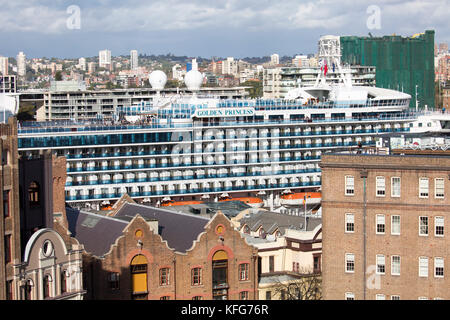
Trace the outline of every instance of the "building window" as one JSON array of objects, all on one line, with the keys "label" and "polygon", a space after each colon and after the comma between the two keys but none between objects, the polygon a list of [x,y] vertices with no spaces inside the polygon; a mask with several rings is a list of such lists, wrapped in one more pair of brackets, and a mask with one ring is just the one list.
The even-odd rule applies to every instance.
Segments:
[{"label": "building window", "polygon": [[5,258],[5,264],[6,264],[10,263],[12,259],[11,250],[11,235],[5,235],[4,240],[4,246],[5,250],[4,254]]},{"label": "building window", "polygon": [[12,280],[8,280],[7,282],[6,280],[6,300],[13,300],[14,296],[13,295],[13,282]]},{"label": "building window", "polygon": [[170,284],[170,268],[161,268],[159,271],[159,285],[161,286],[165,286]]},{"label": "building window", "polygon": [[376,214],[376,234],[384,234],[385,232],[385,215],[378,214],[377,216]]},{"label": "building window", "polygon": [[271,300],[272,294],[271,296],[271,291],[266,291],[266,294],[265,292],[266,299],[264,300]]},{"label": "building window", "polygon": [[419,198],[428,198],[429,194],[429,179],[427,178],[419,178]]},{"label": "building window", "polygon": [[354,194],[354,177],[352,176],[345,176],[345,195],[349,195],[353,196]]},{"label": "building window", "polygon": [[249,280],[249,264],[247,263],[241,263],[243,264],[239,264],[239,280],[242,281]]},{"label": "building window", "polygon": [[32,207],[33,206],[39,205],[40,201],[40,190],[39,185],[38,183],[33,181],[29,186],[28,191],[29,199],[29,203]]},{"label": "building window", "polygon": [[428,225],[429,227],[428,221],[428,217],[426,216],[420,216],[419,219],[419,235],[422,236],[428,236]]},{"label": "building window", "polygon": [[170,300],[170,296],[163,296],[159,298],[161,299],[159,300]]},{"label": "building window", "polygon": [[376,258],[376,274],[385,274],[385,256],[383,255],[377,255]]},{"label": "building window", "polygon": [[316,274],[321,272],[321,258],[320,254],[316,254],[318,255],[313,255],[313,272]]},{"label": "building window", "polygon": [[24,300],[32,300],[33,283],[31,279],[28,279],[22,287],[21,285],[21,299]]},{"label": "building window", "polygon": [[346,292],[348,293],[345,293],[345,300],[355,300],[355,298],[354,293],[350,292]]},{"label": "building window", "polygon": [[109,288],[112,290],[117,290],[120,288],[119,285],[119,273],[115,272],[110,272],[108,275]]},{"label": "building window", "polygon": [[354,254],[348,253],[345,256],[345,272],[350,273],[354,273],[355,265],[355,261]]},{"label": "building window", "polygon": [[434,261],[434,276],[438,278],[443,278],[444,276],[444,259],[442,258],[435,258]]},{"label": "building window", "polygon": [[392,177],[391,180],[391,197],[400,197],[401,195],[401,181],[400,177]]},{"label": "building window", "polygon": [[391,300],[400,300],[400,296],[398,295],[391,295]]},{"label": "building window", "polygon": [[377,176],[376,179],[376,196],[379,197],[384,197],[385,195],[385,177],[381,176]]},{"label": "building window", "polygon": [[435,178],[435,198],[443,199],[444,197],[444,179],[442,178]]},{"label": "building window", "polygon": [[248,300],[248,291],[241,291],[239,294],[239,299],[242,300]]},{"label": "building window", "polygon": [[400,235],[401,230],[400,223],[400,216],[398,215],[392,215],[391,218],[391,234],[394,235]]},{"label": "building window", "polygon": [[385,295],[383,294],[376,294],[376,300],[385,300]]},{"label": "building window", "polygon": [[438,237],[443,237],[444,235],[444,217],[440,216],[436,216],[434,220],[435,224],[435,236]]},{"label": "building window", "polygon": [[198,267],[191,269],[191,285],[194,286],[198,286],[202,284],[202,268]]},{"label": "building window", "polygon": [[203,300],[203,297],[201,296],[196,296],[192,297],[192,300]]},{"label": "building window", "polygon": [[51,279],[50,275],[45,275],[43,279],[43,287],[44,299],[50,297],[51,287]]},{"label": "building window", "polygon": [[147,276],[148,266],[148,262],[147,258],[143,255],[139,254],[134,257],[131,262],[132,291],[132,299],[137,300],[146,300],[148,297],[148,283]]},{"label": "building window", "polygon": [[10,192],[9,190],[5,190],[4,192],[3,190],[3,207],[4,217],[9,217],[10,215],[10,205],[9,200],[10,196]]},{"label": "building window", "polygon": [[61,273],[60,281],[61,283],[61,294],[66,293],[67,291],[67,272],[66,270],[62,270]]},{"label": "building window", "polygon": [[392,255],[394,256],[391,256],[391,275],[400,275],[400,256],[396,255]]},{"label": "building window", "polygon": [[345,216],[345,232],[350,233],[354,233],[354,214],[351,213],[347,213]]},{"label": "building window", "polygon": [[274,258],[276,257],[272,256],[269,256],[269,272],[274,272]]},{"label": "building window", "polygon": [[426,257],[419,257],[419,277],[428,277],[428,258]]}]

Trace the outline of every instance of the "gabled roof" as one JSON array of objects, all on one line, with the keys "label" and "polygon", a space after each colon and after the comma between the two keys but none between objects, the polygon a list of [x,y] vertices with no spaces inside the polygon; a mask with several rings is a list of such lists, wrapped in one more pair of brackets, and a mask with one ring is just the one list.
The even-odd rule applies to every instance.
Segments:
[{"label": "gabled roof", "polygon": [[139,204],[124,203],[122,207],[117,212],[115,216],[117,218],[133,217],[137,214],[141,215],[144,219],[158,220],[158,233],[163,239],[167,241],[169,247],[174,249],[179,252],[184,252],[191,247],[193,243],[197,238],[200,233],[205,231],[204,229],[209,220],[208,218],[203,217],[190,214],[181,213],[164,209],[151,207]]}]

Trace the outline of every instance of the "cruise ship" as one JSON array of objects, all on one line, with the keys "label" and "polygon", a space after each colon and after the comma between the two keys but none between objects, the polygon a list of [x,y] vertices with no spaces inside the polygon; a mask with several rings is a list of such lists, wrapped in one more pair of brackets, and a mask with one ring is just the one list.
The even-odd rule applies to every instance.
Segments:
[{"label": "cruise ship", "polygon": [[[126,193],[138,202],[158,206],[168,202],[187,201],[218,201],[222,198],[260,198],[267,207],[282,205],[282,195],[319,191],[321,186],[321,172],[318,164],[323,153],[374,146],[377,135],[395,132],[408,132],[416,114],[407,111],[411,96],[394,90],[365,86],[353,86],[344,78],[340,84],[326,84],[326,72],[314,86],[294,88],[284,99],[222,99],[198,94],[203,78],[197,69],[186,73],[185,82],[192,94],[156,95],[151,102],[147,101],[116,110],[116,120],[107,122],[24,122],[19,124],[18,146],[21,156],[32,158],[44,149],[50,149],[56,156],[65,156],[67,160],[66,202],[71,206],[98,208],[108,207]],[[154,71],[150,76],[151,87],[162,90],[167,79],[163,71]],[[301,198],[292,196],[298,202],[283,202],[295,205],[303,203]]]}]

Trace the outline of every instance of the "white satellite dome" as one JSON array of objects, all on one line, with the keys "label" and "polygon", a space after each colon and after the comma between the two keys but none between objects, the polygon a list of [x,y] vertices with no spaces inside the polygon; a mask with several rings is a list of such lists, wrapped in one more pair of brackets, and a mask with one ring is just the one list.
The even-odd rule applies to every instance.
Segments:
[{"label": "white satellite dome", "polygon": [[185,83],[188,89],[194,91],[198,91],[200,88],[203,82],[203,75],[197,70],[190,70],[190,71],[186,73],[184,80]]},{"label": "white satellite dome", "polygon": [[153,89],[160,90],[162,90],[164,87],[167,81],[167,77],[165,73],[163,71],[159,70],[154,70],[156,71],[151,72],[149,76],[149,82]]}]

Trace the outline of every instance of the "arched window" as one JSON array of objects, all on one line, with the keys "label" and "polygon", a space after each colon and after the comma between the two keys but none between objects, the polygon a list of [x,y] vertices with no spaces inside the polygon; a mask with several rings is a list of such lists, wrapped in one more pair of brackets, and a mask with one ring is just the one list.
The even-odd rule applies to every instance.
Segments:
[{"label": "arched window", "polygon": [[60,282],[61,280],[61,294],[62,294],[67,292],[67,272],[66,270],[62,270],[61,275]]},{"label": "arched window", "polygon": [[40,203],[40,188],[38,183],[34,181],[30,183],[28,190],[29,200],[29,204],[33,206],[41,204]]},{"label": "arched window", "polygon": [[228,272],[228,257],[227,252],[223,250],[219,250],[213,255],[212,260],[212,269],[213,299],[218,300],[227,300],[228,296],[228,284],[227,280]]},{"label": "arched window", "polygon": [[137,255],[132,259],[131,264],[132,288],[132,298],[136,300],[143,300],[147,299],[148,295],[148,285],[147,287],[148,282],[147,277],[148,265],[148,261],[144,255]]},{"label": "arched window", "polygon": [[49,298],[51,294],[51,284],[52,280],[50,275],[45,275],[43,279],[43,287],[44,299]]},{"label": "arched window", "polygon": [[33,282],[31,279],[28,279],[21,288],[21,292],[22,300],[32,300],[32,296]]}]

